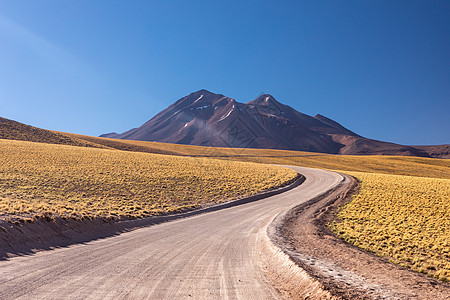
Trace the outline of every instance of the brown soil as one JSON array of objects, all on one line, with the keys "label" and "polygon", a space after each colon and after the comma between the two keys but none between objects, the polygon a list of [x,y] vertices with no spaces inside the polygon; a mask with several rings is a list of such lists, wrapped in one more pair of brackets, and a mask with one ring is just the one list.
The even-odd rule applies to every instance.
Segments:
[{"label": "brown soil", "polygon": [[358,185],[355,179],[344,174],[345,179],[342,184],[329,193],[297,207],[286,216],[279,232],[284,240],[284,252],[288,254],[293,261],[308,272],[310,276],[322,283],[325,290],[329,291],[335,297],[345,299],[450,299],[450,284],[441,282],[392,263],[386,259],[367,252],[345,242],[335,236],[327,226],[335,217],[338,207],[342,206],[351,199],[350,195],[358,190]]}]

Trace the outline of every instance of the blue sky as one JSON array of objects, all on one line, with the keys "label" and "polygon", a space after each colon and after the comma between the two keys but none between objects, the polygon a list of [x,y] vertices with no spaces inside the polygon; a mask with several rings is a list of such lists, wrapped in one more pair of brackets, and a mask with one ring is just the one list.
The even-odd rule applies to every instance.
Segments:
[{"label": "blue sky", "polygon": [[94,135],[113,131],[121,132],[140,125],[181,97],[202,88],[231,97],[241,102],[251,101],[263,92],[272,94],[276,99],[304,113],[312,115],[319,113],[335,120],[352,130],[366,137],[405,144],[437,144],[450,143],[450,1],[157,1],[40,0],[36,1],[0,1],[0,116],[48,129]]}]

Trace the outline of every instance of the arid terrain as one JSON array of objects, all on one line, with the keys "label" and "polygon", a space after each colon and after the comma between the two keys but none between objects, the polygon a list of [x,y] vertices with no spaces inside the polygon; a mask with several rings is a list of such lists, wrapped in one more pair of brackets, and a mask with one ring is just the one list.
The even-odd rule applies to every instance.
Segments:
[{"label": "arid terrain", "polygon": [[[430,276],[411,271],[388,260],[388,256],[379,256],[348,244],[333,233],[329,225],[335,218],[341,207],[347,203],[351,198],[345,197],[358,192],[358,182],[349,176],[343,175],[345,179],[340,185],[348,187],[343,190],[339,188],[323,196],[297,206],[282,217],[277,231],[278,243],[292,259],[314,279],[321,283],[323,289],[328,291],[338,299],[448,299],[450,292],[450,285],[438,281]],[[402,238],[402,234],[397,232],[397,238]],[[296,294],[290,296],[295,299]],[[366,239],[372,239],[369,235]],[[312,296],[311,298],[322,298]]]},{"label": "arid terrain", "polygon": [[[0,281],[2,299],[55,297],[52,291],[67,298],[133,298],[166,299],[175,297],[220,298],[334,298],[393,298],[446,299],[449,294],[448,234],[449,230],[448,216],[450,160],[419,157],[395,156],[332,155],[321,153],[280,150],[208,147],[94,137],[44,130],[2,118],[0,146],[3,159],[0,164],[0,211],[3,229],[0,234],[3,275]],[[295,189],[262,200],[250,197],[248,202],[246,197],[288,185],[297,178],[297,185],[303,181],[292,170],[267,164],[298,166],[307,180]],[[350,177],[327,171],[312,170],[305,167],[333,170],[352,175],[360,181],[357,185],[351,183]],[[130,284],[121,287],[116,281],[127,274]],[[173,284],[181,278],[191,278],[178,287]],[[108,276],[112,272],[123,275]],[[351,187],[353,192],[344,197]],[[152,288],[144,287],[150,281]],[[32,270],[27,276],[21,273]]]},{"label": "arid terrain", "polygon": [[[144,217],[182,211],[253,195],[263,191],[280,187],[295,180],[297,174],[290,170],[274,166],[253,163],[196,158],[92,148],[8,140],[0,140],[0,153],[2,160],[0,171],[2,178],[0,185],[0,220],[11,220],[25,222],[45,217],[55,218],[103,218],[112,219]],[[257,179],[253,174],[259,174]]]},{"label": "arid terrain", "polygon": [[360,300],[450,300],[450,0],[418,1],[331,1],[68,1],[48,0],[40,1],[0,1],[0,300],[220,300]]},{"label": "arid terrain", "polygon": [[5,299],[27,298],[38,299],[48,298],[83,299],[97,298],[108,299],[222,299],[280,299],[283,291],[278,291],[274,286],[278,280],[271,276],[287,263],[285,255],[276,251],[267,237],[267,228],[275,216],[297,204],[308,200],[337,185],[343,178],[339,175],[328,171],[295,169],[305,174],[308,179],[298,187],[282,194],[257,201],[183,219],[143,228],[112,237],[72,246],[48,251],[42,251],[34,255],[12,258],[6,261],[0,261],[0,298]]}]

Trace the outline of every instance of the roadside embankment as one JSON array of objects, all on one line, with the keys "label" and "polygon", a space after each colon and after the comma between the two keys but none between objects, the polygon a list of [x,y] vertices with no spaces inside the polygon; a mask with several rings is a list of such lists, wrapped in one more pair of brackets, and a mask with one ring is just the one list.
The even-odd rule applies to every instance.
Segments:
[{"label": "roadside embankment", "polygon": [[84,219],[80,220],[59,218],[47,219],[44,218],[34,222],[21,222],[17,221],[13,223],[4,221],[0,221],[0,260],[13,256],[31,254],[36,251],[68,246],[73,244],[87,242],[93,240],[112,236],[141,227],[152,225],[214,211],[255,201],[285,192],[298,186],[304,181],[304,177],[299,174],[294,180],[285,186],[265,191],[255,195],[213,205],[205,206],[201,208],[174,214],[165,215],[134,219],[110,220],[103,218]]}]

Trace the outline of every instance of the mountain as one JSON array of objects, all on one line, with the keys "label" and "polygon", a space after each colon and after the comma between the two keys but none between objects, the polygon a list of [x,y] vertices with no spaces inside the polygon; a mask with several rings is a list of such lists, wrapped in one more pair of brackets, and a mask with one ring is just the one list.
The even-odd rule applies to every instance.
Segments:
[{"label": "mountain", "polygon": [[326,133],[328,132],[347,133],[347,131],[326,124],[312,117],[300,113],[288,106],[281,104],[269,95],[263,95],[251,102],[244,104],[237,102],[231,98],[204,90],[200,90],[180,99],[172,105],[138,128],[135,128],[121,134],[110,134],[102,136],[124,139],[153,141],[206,146],[281,149],[337,153],[342,146],[332,140]]},{"label": "mountain", "polygon": [[425,152],[432,157],[437,158],[450,158],[450,144],[445,144],[447,145],[433,145],[417,146],[413,146],[414,148],[419,149]]},{"label": "mountain", "polygon": [[338,154],[361,154],[402,155],[431,157],[433,151],[438,154],[445,152],[445,145],[428,151],[424,148],[406,146],[364,138],[346,128],[335,121],[319,114],[313,117],[299,112],[291,107],[278,102],[272,95],[265,94],[248,103],[240,103],[231,98],[204,90],[200,90],[180,99],[139,127],[132,129],[120,134],[116,133],[109,133],[100,136],[110,138],[161,142],[192,145],[222,147],[280,149],[305,151]]}]

